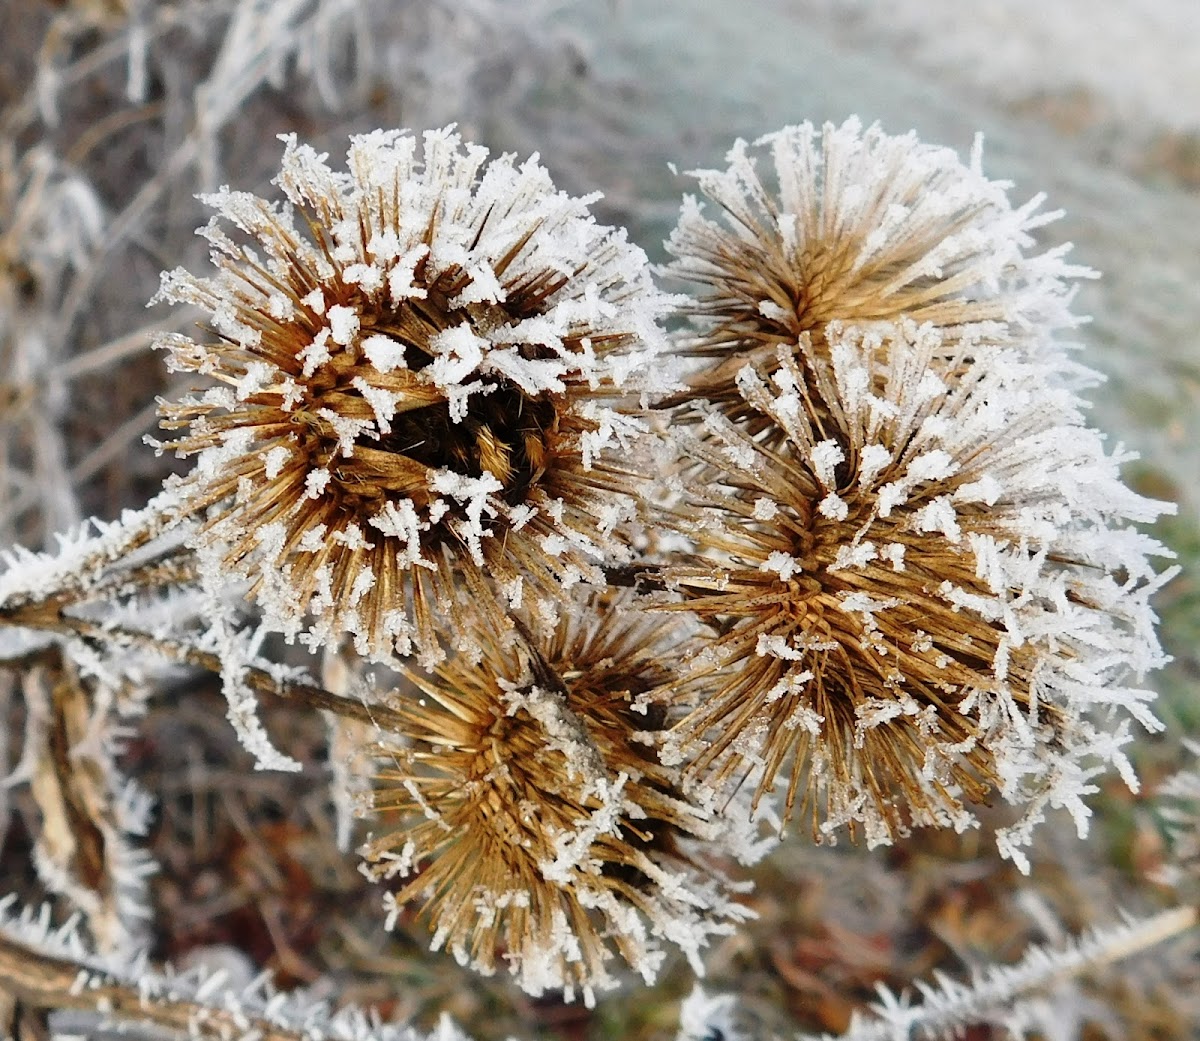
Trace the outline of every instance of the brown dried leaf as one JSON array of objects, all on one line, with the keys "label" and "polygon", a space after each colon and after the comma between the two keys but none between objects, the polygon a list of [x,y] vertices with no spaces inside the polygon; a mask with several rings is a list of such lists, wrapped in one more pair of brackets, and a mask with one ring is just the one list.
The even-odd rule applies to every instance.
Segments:
[{"label": "brown dried leaf", "polygon": [[24,685],[29,712],[26,725],[24,761],[29,771],[30,788],[43,820],[35,855],[38,874],[48,888],[69,898],[87,917],[89,926],[100,949],[118,948],[128,939],[128,930],[117,905],[117,888],[111,859],[120,839],[103,751],[94,739],[95,722],[91,699],[71,664],[64,661],[57,669],[38,666],[27,675]]}]

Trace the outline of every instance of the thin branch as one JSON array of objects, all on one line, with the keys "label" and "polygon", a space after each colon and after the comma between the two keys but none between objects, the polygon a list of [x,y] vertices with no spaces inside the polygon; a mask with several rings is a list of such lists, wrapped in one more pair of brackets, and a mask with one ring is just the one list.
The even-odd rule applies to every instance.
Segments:
[{"label": "thin branch", "polygon": [[64,360],[56,366],[55,378],[65,382],[107,367],[125,358],[145,351],[162,334],[176,330],[183,324],[176,315],[168,319],[146,325]]},{"label": "thin branch", "polygon": [[267,1041],[298,1041],[303,1032],[278,1029],[266,1018],[249,1016],[242,1010],[231,1010],[166,994],[151,998],[144,987],[102,971],[90,971],[67,959],[42,953],[0,932],[0,989],[16,997],[21,1003],[43,1009],[72,1009],[96,1012],[108,1020],[125,1020],[153,1024],[188,1037],[221,1039],[255,1037]]},{"label": "thin branch", "polygon": [[[223,667],[220,656],[182,641],[170,639],[130,627],[109,625],[67,614],[61,602],[44,601],[34,604],[0,610],[0,623],[75,637],[113,647],[145,649],[166,660],[201,669],[220,675]],[[247,666],[243,675],[246,684],[254,691],[309,708],[327,711],[386,730],[402,730],[405,722],[401,715],[382,705],[372,705],[342,697],[322,687],[298,681],[281,679],[262,668]]]},{"label": "thin branch", "polygon": [[[186,515],[177,508],[170,493],[162,492],[139,511],[127,511],[118,522],[107,524],[92,520],[66,537],[61,536],[57,552],[33,553],[18,546],[12,548],[6,569],[0,571],[0,622],[12,619],[13,612],[43,604],[65,605],[91,598],[105,568],[147,546],[185,520]],[[137,573],[131,569],[125,575]]]},{"label": "thin branch", "polygon": [[[1054,986],[1158,945],[1195,927],[1200,921],[1197,907],[1179,906],[1144,919],[1134,919],[1117,926],[1092,930],[1058,950],[1033,945],[1016,965],[991,965],[974,973],[970,982],[959,982],[936,973],[934,983],[917,983],[923,1002],[915,1006],[883,989],[881,1002],[870,1009],[869,1018],[858,1018],[837,1041],[892,1041],[896,1039],[957,1037],[969,1026],[981,1022],[1035,994],[1052,993]],[[835,1041],[830,1035],[799,1035],[795,1041]]]}]

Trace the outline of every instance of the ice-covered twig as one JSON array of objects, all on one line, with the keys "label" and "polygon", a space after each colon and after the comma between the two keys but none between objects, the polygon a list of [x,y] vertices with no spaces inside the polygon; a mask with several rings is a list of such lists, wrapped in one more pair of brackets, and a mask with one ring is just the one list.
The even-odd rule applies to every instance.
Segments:
[{"label": "ice-covered twig", "polygon": [[0,555],[0,619],[6,619],[34,604],[69,603],[86,598],[114,573],[109,568],[115,563],[128,558],[171,530],[179,521],[175,508],[175,497],[168,491],[156,496],[142,509],[125,511],[118,521],[108,523],[92,519],[74,532],[60,535],[57,551],[35,553],[17,545]]},{"label": "ice-covered twig", "polygon": [[86,951],[72,924],[52,930],[46,914],[35,916],[28,913],[16,918],[6,914],[0,924],[0,990],[16,997],[21,1003],[41,1009],[71,1009],[95,1012],[102,1022],[118,1027],[145,1024],[195,1039],[241,1041],[470,1041],[446,1018],[428,1035],[409,1027],[383,1023],[374,1012],[353,1007],[332,1011],[329,1006],[302,993],[276,993],[261,976],[244,989],[230,985],[224,971],[180,973],[148,966],[143,956],[122,960],[96,958]]},{"label": "ice-covered twig", "polygon": [[[225,666],[220,655],[187,642],[124,626],[109,625],[59,612],[52,617],[40,606],[23,613],[18,611],[0,617],[0,625],[5,621],[17,626],[73,636],[112,647],[144,650],[161,659],[220,674]],[[337,695],[322,687],[286,676],[286,671],[264,665],[246,665],[242,679],[252,690],[313,709],[325,711],[386,729],[396,726],[401,720],[384,705],[370,705]]]},{"label": "ice-covered twig", "polygon": [[[1012,966],[995,965],[973,972],[970,982],[961,982],[936,972],[932,983],[918,982],[921,1004],[911,1004],[906,996],[897,996],[881,986],[879,1002],[866,1017],[858,1017],[838,1041],[925,1041],[960,1036],[972,1024],[1003,1022],[1020,1002],[1095,968],[1121,960],[1162,943],[1195,927],[1200,919],[1196,908],[1184,905],[1144,918],[1130,918],[1120,924],[1094,929],[1058,950],[1034,945]],[[797,1041],[831,1041],[832,1035],[799,1035]]]}]

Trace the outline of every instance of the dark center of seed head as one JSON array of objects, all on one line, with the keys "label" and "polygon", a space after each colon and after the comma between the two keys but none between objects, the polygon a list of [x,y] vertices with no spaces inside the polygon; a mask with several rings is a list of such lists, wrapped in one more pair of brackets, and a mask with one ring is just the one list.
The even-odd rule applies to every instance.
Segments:
[{"label": "dark center of seed head", "polygon": [[361,443],[381,450],[401,454],[431,469],[447,469],[476,479],[489,471],[501,484],[510,503],[518,503],[529,486],[538,479],[547,462],[547,436],[555,424],[555,408],[550,400],[529,397],[514,385],[502,380],[491,393],[475,395],[469,403],[466,416],[456,422],[452,420],[448,403],[440,403],[401,414],[392,424],[392,432],[375,441]]}]

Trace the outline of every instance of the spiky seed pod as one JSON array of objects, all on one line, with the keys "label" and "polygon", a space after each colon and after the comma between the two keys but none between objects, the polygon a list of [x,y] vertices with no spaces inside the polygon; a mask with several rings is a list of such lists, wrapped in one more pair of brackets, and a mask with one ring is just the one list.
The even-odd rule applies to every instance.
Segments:
[{"label": "spiky seed pod", "polygon": [[[698,544],[700,556],[665,570],[684,598],[678,605],[716,626],[712,642],[684,668],[685,681],[663,693],[694,708],[672,735],[669,757],[712,779],[740,777],[760,768],[759,794],[787,774],[786,817],[803,804],[817,835],[860,823],[871,843],[887,841],[913,824],[966,826],[973,820],[967,807],[994,789],[1026,811],[1021,822],[1000,836],[1001,848],[1013,857],[1047,804],[1070,806],[1083,828],[1088,778],[1107,761],[1129,773],[1121,752],[1130,716],[1156,727],[1136,678],[1163,662],[1147,598],[1160,583],[1146,557],[1166,552],[1127,524],[1152,520],[1167,508],[1125,489],[1101,435],[1084,425],[1077,396],[1061,387],[1057,364],[993,345],[986,351],[964,333],[949,346],[937,329],[906,323],[853,331],[831,323],[819,348],[803,335],[798,348],[780,347],[770,380],[746,367],[737,379],[744,402],[783,433],[772,447],[712,410],[702,431],[678,435],[691,467],[679,523]],[[1092,718],[1101,707],[1110,730]]]},{"label": "spiky seed pod", "polygon": [[502,957],[521,986],[533,994],[560,988],[568,999],[581,992],[590,1005],[595,991],[614,984],[608,965],[616,952],[650,983],[663,959],[662,940],[680,947],[700,972],[699,952],[713,934],[725,933],[748,912],[730,901],[728,883],[698,857],[692,840],[704,840],[706,857],[721,853],[725,832],[722,823],[678,794],[675,771],[662,766],[650,745],[665,720],[661,708],[635,708],[638,698],[666,680],[668,655],[679,652],[682,618],[654,618],[630,609],[627,599],[604,596],[579,604],[547,638],[516,647],[494,637],[496,626],[481,626],[476,638],[485,655],[478,667],[457,656],[425,676],[411,675],[420,695],[399,698],[395,707],[409,722],[381,751],[387,764],[378,777],[372,808],[386,830],[363,849],[375,877],[409,879],[388,901],[392,911],[416,901],[434,931],[434,949],[445,947],[460,961],[490,975]]},{"label": "spiky seed pod", "polygon": [[219,506],[202,539],[221,548],[230,571],[251,578],[266,620],[290,636],[302,631],[317,643],[349,630],[363,654],[439,653],[435,604],[445,601],[463,569],[487,576],[514,603],[555,599],[562,585],[597,575],[596,563],[624,554],[623,525],[636,511],[626,471],[606,454],[639,432],[622,403],[665,387],[658,319],[671,302],[650,284],[643,252],[589,216],[589,202],[557,192],[535,156],[518,167],[509,155],[494,160],[447,129],[424,134],[424,145],[405,133],[380,131],[351,139],[347,173],[336,173],[310,148],[288,137],[278,183],[289,206],[225,189],[204,199],[219,215],[204,229],[218,273],[203,279],[180,269],[165,275],[158,299],[193,304],[211,315],[213,339],[168,338],[172,367],[214,379],[219,386],[163,409],[165,427],[189,429],[166,447],[198,458],[186,488],[188,510]]},{"label": "spiky seed pod", "polygon": [[[707,399],[737,420],[763,426],[765,418],[745,406],[737,389],[737,374],[746,363],[770,367],[779,344],[792,348],[807,333],[815,350],[823,350],[825,325],[834,319],[848,324],[904,318],[938,327],[951,350],[959,331],[967,327],[978,345],[1037,345],[1056,329],[1078,324],[1068,311],[1069,280],[1092,272],[1063,263],[1063,249],[1030,256],[1031,231],[1059,215],[1039,212],[1042,196],[1015,210],[1006,196],[1008,185],[982,176],[978,147],[968,168],[952,150],[920,143],[913,133],[895,137],[852,118],[838,128],[828,123],[818,132],[809,122],[762,137],[752,148],[740,139],[729,153],[727,170],[695,170],[701,192],[720,209],[720,219],[708,217],[696,197],[685,198],[680,220],[666,245],[675,258],[666,271],[697,290],[683,311],[692,319],[680,349],[697,360],[690,392],[677,400]],[[768,148],[773,174],[761,174],[757,158]]]}]

